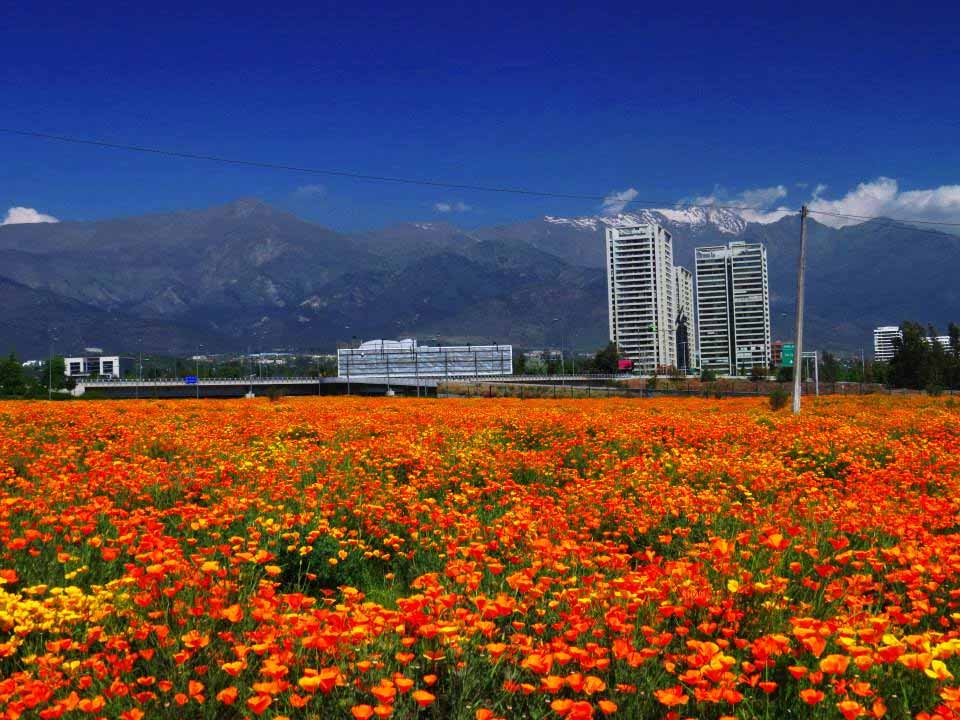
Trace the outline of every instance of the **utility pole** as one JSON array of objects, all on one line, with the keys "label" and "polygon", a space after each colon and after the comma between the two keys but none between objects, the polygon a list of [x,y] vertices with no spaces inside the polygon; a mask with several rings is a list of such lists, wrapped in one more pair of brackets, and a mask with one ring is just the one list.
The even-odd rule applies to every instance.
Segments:
[{"label": "utility pole", "polygon": [[53,341],[54,337],[52,331],[50,331],[49,344],[48,374],[49,375],[48,386],[48,400],[52,400],[52,390],[53,370],[52,366],[53,356]]},{"label": "utility pole", "polygon": [[796,327],[794,357],[794,381],[792,410],[793,414],[799,414],[801,406],[801,380],[803,356],[802,344],[803,336],[804,288],[804,279],[806,248],[806,219],[808,211],[807,206],[803,205],[801,209],[800,220],[800,249],[797,280]]},{"label": "utility pole", "polygon": [[862,396],[864,391],[865,373],[865,365],[864,352],[863,348],[860,348],[861,368],[860,394]]}]

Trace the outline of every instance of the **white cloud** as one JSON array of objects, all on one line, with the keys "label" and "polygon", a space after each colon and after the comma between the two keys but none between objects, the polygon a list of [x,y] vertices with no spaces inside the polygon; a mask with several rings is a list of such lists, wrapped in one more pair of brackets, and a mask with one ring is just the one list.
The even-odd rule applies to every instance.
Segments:
[{"label": "white cloud", "polygon": [[309,184],[298,187],[295,192],[296,195],[307,197],[317,197],[326,195],[327,189],[325,185],[319,184]]},{"label": "white cloud", "polygon": [[615,215],[623,211],[627,204],[638,196],[638,191],[632,187],[623,191],[611,193],[604,198],[602,207],[604,215]]},{"label": "white cloud", "polygon": [[439,202],[434,205],[434,209],[438,212],[444,213],[461,212],[466,212],[472,210],[471,206],[461,201],[451,203],[447,202]]},{"label": "white cloud", "polygon": [[[881,177],[871,181],[861,183],[841,198],[834,200],[823,199],[820,195],[825,186],[818,186],[809,205],[809,209],[861,217],[872,216],[952,222],[960,222],[960,185],[946,185],[930,189],[901,191],[895,179]],[[835,227],[841,227],[862,223],[863,219],[834,217],[826,215],[815,215],[816,221]]]},{"label": "white cloud", "polygon": [[17,206],[9,208],[6,215],[0,223],[0,226],[7,225],[41,223],[58,223],[58,219],[50,215],[43,214],[32,208],[22,207]]}]

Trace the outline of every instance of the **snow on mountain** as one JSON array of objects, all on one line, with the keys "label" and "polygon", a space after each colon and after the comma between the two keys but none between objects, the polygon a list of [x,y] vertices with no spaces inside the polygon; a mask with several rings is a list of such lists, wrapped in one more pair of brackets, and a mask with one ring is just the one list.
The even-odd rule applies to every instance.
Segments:
[{"label": "snow on mountain", "polygon": [[581,229],[596,231],[600,225],[606,219],[599,217],[566,218],[546,215],[544,221],[551,224],[560,225],[565,225]]},{"label": "snow on mountain", "polygon": [[670,208],[648,209],[605,216],[589,216],[574,218],[566,218],[551,216],[544,216],[544,222],[559,225],[564,225],[580,229],[595,231],[604,225],[623,225],[653,223],[664,225],[682,225],[694,232],[711,226],[722,233],[739,236],[749,223],[738,211],[716,207],[689,207],[687,208]]}]

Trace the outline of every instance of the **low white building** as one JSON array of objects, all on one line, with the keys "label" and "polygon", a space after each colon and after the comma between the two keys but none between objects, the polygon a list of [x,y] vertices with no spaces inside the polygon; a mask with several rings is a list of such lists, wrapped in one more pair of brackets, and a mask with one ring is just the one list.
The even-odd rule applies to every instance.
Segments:
[{"label": "low white building", "polygon": [[355,377],[400,378],[510,375],[513,371],[512,345],[420,346],[415,339],[366,341],[358,347],[340,348],[337,353],[339,377]]},{"label": "low white building", "polygon": [[64,358],[65,368],[65,375],[72,378],[96,376],[105,377],[114,377],[118,378],[132,370],[134,364],[132,358],[116,356],[90,355],[77,357],[68,357]]}]

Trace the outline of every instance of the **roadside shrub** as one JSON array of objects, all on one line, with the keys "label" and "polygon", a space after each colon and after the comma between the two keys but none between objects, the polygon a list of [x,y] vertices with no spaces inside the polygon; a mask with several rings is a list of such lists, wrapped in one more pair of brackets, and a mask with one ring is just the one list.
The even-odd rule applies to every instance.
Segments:
[{"label": "roadside shrub", "polygon": [[778,411],[785,407],[789,399],[789,396],[785,389],[781,387],[777,387],[769,394],[769,403],[771,410]]}]

